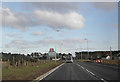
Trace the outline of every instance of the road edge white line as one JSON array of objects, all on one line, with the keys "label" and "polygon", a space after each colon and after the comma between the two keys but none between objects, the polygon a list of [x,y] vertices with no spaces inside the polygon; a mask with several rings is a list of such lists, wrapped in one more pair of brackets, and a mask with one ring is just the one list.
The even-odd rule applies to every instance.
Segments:
[{"label": "road edge white line", "polygon": [[62,63],[62,64],[54,68],[40,76],[33,80],[32,82],[38,82],[46,77],[56,70],[60,67],[66,63]]}]

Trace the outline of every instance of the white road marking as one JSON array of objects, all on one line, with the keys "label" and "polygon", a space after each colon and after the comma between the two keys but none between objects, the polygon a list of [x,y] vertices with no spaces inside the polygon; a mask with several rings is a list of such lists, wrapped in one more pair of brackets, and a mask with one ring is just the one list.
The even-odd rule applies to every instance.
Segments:
[{"label": "white road marking", "polygon": [[89,70],[86,69],[86,71],[90,72],[89,71]]},{"label": "white road marking", "polygon": [[82,66],[80,67],[84,69],[84,67]]},{"label": "white road marking", "polygon": [[96,75],[92,72],[82,66],[78,64],[76,65],[80,66],[83,70],[84,69],[92,75],[96,77],[105,82],[108,82],[102,78],[100,78],[100,77]]},{"label": "white road marking", "polygon": [[107,82],[107,81],[102,78],[101,79],[102,81]]},{"label": "white road marking", "polygon": [[92,75],[96,75],[94,73],[90,72]]},{"label": "white road marking", "polygon": [[31,82],[38,82],[46,77],[56,70],[60,67],[66,63],[64,63],[60,65],[55,68],[52,69],[46,73],[38,77]]}]

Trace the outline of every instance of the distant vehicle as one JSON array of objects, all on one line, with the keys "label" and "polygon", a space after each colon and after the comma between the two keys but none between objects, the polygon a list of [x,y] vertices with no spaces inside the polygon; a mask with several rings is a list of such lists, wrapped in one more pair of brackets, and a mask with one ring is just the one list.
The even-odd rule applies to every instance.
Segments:
[{"label": "distant vehicle", "polygon": [[72,63],[73,61],[72,56],[70,57],[66,57],[66,59],[65,63]]},{"label": "distant vehicle", "polygon": [[96,63],[103,63],[103,60],[102,59],[98,59],[97,58]]}]

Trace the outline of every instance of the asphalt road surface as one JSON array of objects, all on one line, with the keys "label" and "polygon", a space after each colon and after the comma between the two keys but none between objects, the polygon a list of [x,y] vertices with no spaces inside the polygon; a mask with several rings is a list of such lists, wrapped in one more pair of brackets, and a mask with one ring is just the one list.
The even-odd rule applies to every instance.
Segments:
[{"label": "asphalt road surface", "polygon": [[118,67],[116,66],[101,64],[94,63],[88,62],[75,62],[71,63],[66,63],[62,66],[49,75],[45,78],[42,80],[92,80],[103,81],[105,82],[109,80],[118,80]]}]

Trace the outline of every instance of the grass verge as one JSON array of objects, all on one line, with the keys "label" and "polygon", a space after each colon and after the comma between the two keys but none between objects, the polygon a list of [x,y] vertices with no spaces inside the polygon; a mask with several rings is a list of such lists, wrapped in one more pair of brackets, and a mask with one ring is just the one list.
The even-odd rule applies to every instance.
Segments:
[{"label": "grass verge", "polygon": [[32,80],[37,77],[48,71],[53,68],[61,64],[62,63],[64,62],[62,61],[60,61],[56,62],[56,65],[54,61],[53,61],[46,63],[37,65],[35,66],[26,67],[16,68],[3,68],[2,71],[2,80]]},{"label": "grass verge", "polygon": [[[103,60],[103,62],[101,63],[106,64],[115,65],[120,66],[120,60]],[[87,62],[91,62],[96,63],[96,60],[91,60],[85,59],[81,59],[76,61]]]},{"label": "grass verge", "polygon": [[82,61],[82,62],[86,61],[90,61],[92,60],[84,59],[80,59],[76,61]]}]

